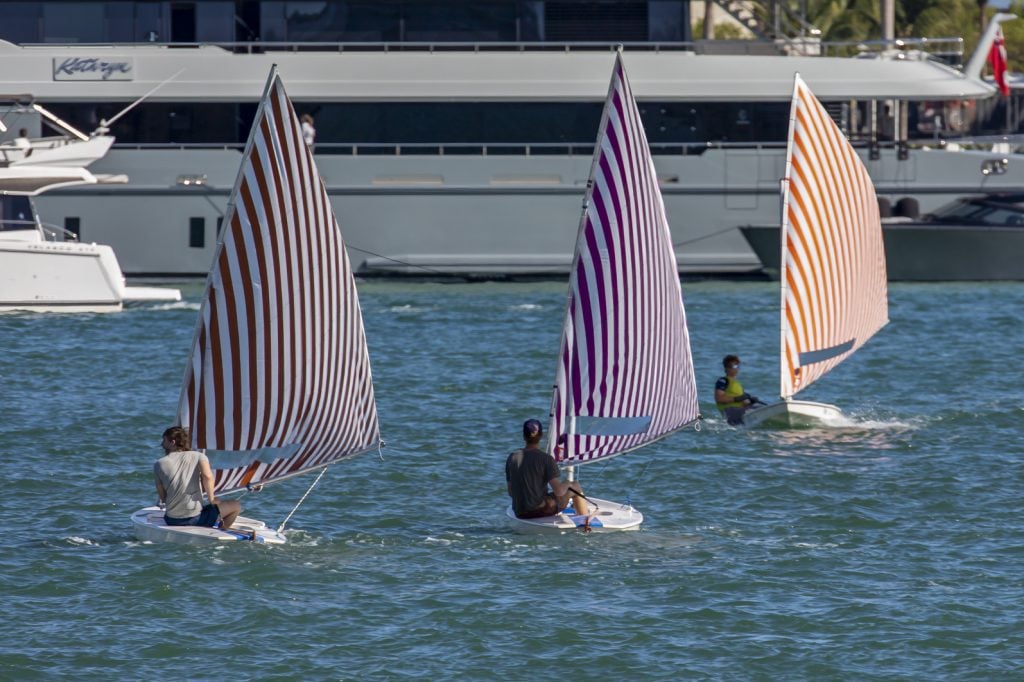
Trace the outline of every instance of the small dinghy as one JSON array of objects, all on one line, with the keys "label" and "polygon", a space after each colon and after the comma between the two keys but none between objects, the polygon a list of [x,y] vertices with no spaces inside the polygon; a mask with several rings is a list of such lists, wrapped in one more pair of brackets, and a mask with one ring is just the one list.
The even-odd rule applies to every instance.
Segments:
[{"label": "small dinghy", "polygon": [[794,83],[783,195],[780,284],[781,295],[780,402],[746,411],[743,418],[745,426],[818,426],[845,421],[841,409],[831,404],[793,400],[793,396],[836,367],[855,352],[888,322],[886,261],[880,215],[872,181],[856,152],[798,74]]},{"label": "small dinghy", "polygon": [[[548,451],[574,481],[576,466],[600,461],[644,447],[700,419],[686,318],[675,254],[659,186],[640,117],[619,52],[616,60],[599,132],[576,243],[550,417]],[[517,530],[542,531],[591,530],[595,531],[636,530],[643,521],[643,514],[629,504],[588,497],[589,513],[582,517],[570,509],[554,516],[520,520],[509,507],[506,514]]]},{"label": "small dinghy", "polygon": [[[179,401],[177,423],[189,429],[192,448],[208,450],[217,496],[245,491],[325,468],[330,464],[381,447],[377,412],[362,318],[355,283],[338,223],[308,146],[303,141],[300,123],[275,69],[270,76],[249,139],[224,223],[225,229],[207,282]],[[275,531],[259,521],[242,517],[229,529],[166,526],[160,508],[146,507],[131,516],[137,537],[145,541],[198,543],[243,540],[281,544],[290,513]]]}]

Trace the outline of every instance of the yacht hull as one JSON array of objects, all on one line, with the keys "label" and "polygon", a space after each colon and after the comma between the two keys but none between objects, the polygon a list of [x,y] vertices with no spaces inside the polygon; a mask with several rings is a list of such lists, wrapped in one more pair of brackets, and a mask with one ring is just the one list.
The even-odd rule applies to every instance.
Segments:
[{"label": "yacht hull", "polygon": [[[882,223],[886,254],[887,276],[890,281],[961,281],[1024,280],[1024,263],[1019,256],[1024,250],[1024,226],[1009,226],[1001,227],[902,222],[898,223]],[[778,277],[780,258],[779,228],[775,226],[744,226],[741,231],[755,253],[764,264],[766,272],[773,277]]]},{"label": "yacht hull", "polygon": [[[591,159],[581,156],[353,156],[322,154],[317,157],[355,269],[359,275],[523,277],[566,276]],[[114,149],[92,167],[97,172],[127,174],[128,184],[57,189],[35,200],[44,221],[60,225],[68,218],[78,218],[81,240],[112,245],[127,276],[205,276],[213,259],[218,227],[237,173],[239,152],[229,149]],[[778,180],[784,173],[784,148],[710,149],[700,155],[654,156],[681,275],[762,276],[762,263],[738,227],[777,223],[779,212]],[[893,202],[913,196],[925,213],[963,195],[1024,185],[1024,166],[1011,162],[1004,175],[983,177],[979,169],[992,154],[912,150],[909,160],[897,161],[894,150],[883,150],[880,160],[864,159],[879,194]],[[203,177],[202,184],[179,184],[179,177]]]}]

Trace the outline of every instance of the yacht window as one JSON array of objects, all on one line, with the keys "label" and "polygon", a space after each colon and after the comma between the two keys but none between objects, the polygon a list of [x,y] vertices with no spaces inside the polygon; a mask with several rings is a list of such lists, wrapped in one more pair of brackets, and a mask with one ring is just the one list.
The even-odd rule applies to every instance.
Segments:
[{"label": "yacht window", "polygon": [[46,42],[63,43],[101,43],[106,41],[104,16],[105,2],[47,2],[42,4],[43,14],[43,30]]},{"label": "yacht window", "polygon": [[648,3],[649,19],[648,24],[649,40],[656,42],[677,42],[690,41],[692,37],[689,26],[689,3],[678,0],[652,0]]},{"label": "yacht window", "polygon": [[32,208],[29,197],[9,195],[0,195],[0,231],[23,230],[32,228],[34,224]]},{"label": "yacht window", "polygon": [[590,0],[548,0],[545,4],[544,22],[545,32],[544,39],[551,42],[581,41],[586,42],[627,41],[648,41],[648,2],[594,2]]},{"label": "yacht window", "polygon": [[1018,225],[1022,224],[1024,216],[1019,210],[1014,210],[1001,207],[991,206],[989,212],[981,216],[981,221],[986,224],[995,225]]},{"label": "yacht window", "polygon": [[512,42],[516,40],[516,5],[512,2],[489,2],[485,3],[407,3],[404,8],[404,40],[425,42],[458,41],[470,42],[483,41]]},{"label": "yacht window", "polygon": [[163,25],[161,14],[161,3],[135,3],[135,34],[134,39],[138,41],[157,42],[167,42],[169,38],[169,30]]},{"label": "yacht window", "polygon": [[135,42],[134,26],[135,10],[133,3],[116,3],[107,3],[106,10],[107,34],[105,39],[110,42]]},{"label": "yacht window", "polygon": [[235,23],[235,2],[204,1],[195,3],[196,21],[196,33],[195,40],[200,43],[209,42],[231,42],[236,40]]},{"label": "yacht window", "polygon": [[41,42],[39,30],[42,3],[34,2],[12,2],[3,4],[3,17],[0,29],[2,33],[1,37],[5,40],[16,43],[34,43]]},{"label": "yacht window", "polygon": [[71,217],[69,216],[64,218],[64,227],[65,231],[74,235],[76,240],[80,240],[81,235],[80,232],[81,226],[80,221],[80,217]]},{"label": "yacht window", "polygon": [[983,200],[972,198],[960,199],[936,209],[932,214],[932,219],[941,222],[949,222],[953,223],[960,222],[976,223],[981,222],[987,223],[992,222],[989,215],[992,210],[991,206],[985,204]]},{"label": "yacht window", "polygon": [[189,224],[189,246],[192,248],[205,248],[205,218],[201,217],[191,217]]}]

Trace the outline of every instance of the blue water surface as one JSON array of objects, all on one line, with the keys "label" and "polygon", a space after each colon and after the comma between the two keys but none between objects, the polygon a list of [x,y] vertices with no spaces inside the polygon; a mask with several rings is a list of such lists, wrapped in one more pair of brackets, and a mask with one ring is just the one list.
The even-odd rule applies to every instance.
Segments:
[{"label": "blue water surface", "polygon": [[[734,431],[715,414],[712,391],[726,352],[742,356],[744,386],[765,400],[778,393],[778,284],[686,281],[684,290],[705,422],[633,454],[582,468],[587,492],[633,502],[648,519],[639,533],[519,536],[505,525],[504,462],[526,417],[547,418],[565,296],[565,282],[452,284],[368,281],[359,284],[386,449],[333,466],[291,521],[287,546],[186,547],[140,543],[133,535],[128,515],[155,500],[151,471],[163,429],[172,423],[202,287],[186,284],[186,303],[100,315],[13,314],[0,316],[0,459],[4,468],[0,513],[4,549],[0,551],[0,679],[530,679],[999,680],[1024,678],[1022,468],[1022,392],[1017,378],[1024,290],[1021,284],[892,284],[889,325],[851,359],[805,392],[807,398],[842,405],[851,421],[842,428],[789,431]],[[242,498],[249,514],[278,525],[305,491],[311,477],[299,477]]]}]

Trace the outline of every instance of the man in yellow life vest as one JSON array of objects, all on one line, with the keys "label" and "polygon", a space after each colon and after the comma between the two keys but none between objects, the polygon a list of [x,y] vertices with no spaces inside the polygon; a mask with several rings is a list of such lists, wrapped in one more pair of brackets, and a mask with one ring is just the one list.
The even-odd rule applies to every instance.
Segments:
[{"label": "man in yellow life vest", "polygon": [[743,424],[743,415],[753,404],[760,402],[757,398],[745,392],[741,384],[736,378],[740,368],[740,358],[735,355],[728,355],[723,358],[723,365],[726,375],[717,380],[715,388],[715,401],[718,408],[724,415],[728,423],[734,426]]}]

